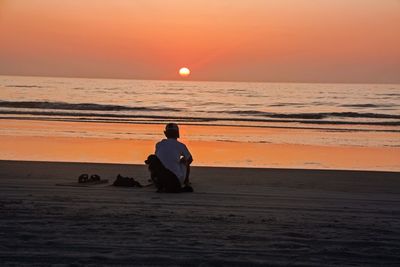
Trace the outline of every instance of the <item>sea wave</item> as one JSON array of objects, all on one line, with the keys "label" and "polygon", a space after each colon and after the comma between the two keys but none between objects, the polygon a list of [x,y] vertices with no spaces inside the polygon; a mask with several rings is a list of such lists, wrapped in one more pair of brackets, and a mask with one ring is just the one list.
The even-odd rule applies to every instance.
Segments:
[{"label": "sea wave", "polygon": [[87,103],[73,103],[59,102],[37,101],[0,101],[0,107],[9,108],[24,108],[35,109],[71,110],[77,110],[100,111],[179,111],[179,109],[163,107],[160,108],[156,107],[133,107],[118,105],[101,104]]},{"label": "sea wave", "polygon": [[393,107],[397,105],[391,104],[374,104],[368,103],[366,104],[344,104],[339,106],[343,107],[358,108],[372,108],[389,107]]},{"label": "sea wave", "polygon": [[237,111],[224,111],[227,113],[241,115],[260,116],[274,118],[286,118],[291,119],[289,118],[298,119],[323,119],[335,117],[342,118],[368,118],[373,119],[371,118],[382,119],[400,119],[400,115],[389,114],[375,113],[370,113],[348,112],[332,112],[310,113],[277,113],[265,112],[254,110],[241,110]]},{"label": "sea wave", "polygon": [[[213,110],[192,110],[189,114],[187,109],[176,108],[172,106],[136,106],[90,103],[76,103],[41,101],[10,101],[0,100],[0,114],[7,115],[49,117],[63,117],[76,118],[80,119],[85,118],[95,120],[100,118],[112,120],[147,120],[151,121],[160,120],[174,120],[183,122],[204,123],[228,122],[267,123],[289,123],[323,125],[331,124],[334,125],[365,125],[388,126],[400,126],[400,114],[396,114],[359,112],[355,111],[351,112],[299,112],[295,113],[275,112],[267,112],[258,110],[254,107],[247,110],[235,110],[229,109],[225,103],[225,108]],[[209,102],[205,102],[207,106],[218,106],[218,102]]]},{"label": "sea wave", "polygon": [[[40,111],[18,110],[0,110],[0,114],[7,115],[26,115],[59,117],[61,116],[65,117],[86,118],[96,118],[125,119],[131,119],[136,120],[140,119],[155,120],[174,120],[184,122],[219,122],[223,121],[238,122],[249,122],[272,123],[288,123],[311,124],[315,124],[326,125],[330,124],[335,125],[365,125],[388,126],[400,126],[400,120],[390,121],[352,121],[330,120],[311,119],[308,117],[304,118],[294,117],[289,117],[289,115],[297,115],[295,114],[287,114],[287,117],[283,117],[259,118],[233,117],[204,117],[164,115],[154,115],[140,114],[134,115],[128,114],[106,113],[85,113],[62,111],[64,112],[54,111]],[[277,114],[281,116],[285,114]]]},{"label": "sea wave", "polygon": [[42,86],[34,85],[5,85],[5,87],[14,88],[42,88]]}]

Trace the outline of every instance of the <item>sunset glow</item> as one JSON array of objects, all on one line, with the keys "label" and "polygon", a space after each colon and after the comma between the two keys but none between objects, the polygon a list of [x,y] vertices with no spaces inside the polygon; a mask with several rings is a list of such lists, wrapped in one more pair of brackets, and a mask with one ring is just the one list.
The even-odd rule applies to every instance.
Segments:
[{"label": "sunset glow", "polygon": [[342,82],[400,82],[400,36],[397,29],[400,24],[400,1],[352,0],[328,1],[324,0],[252,1],[222,1],[200,0],[186,1],[172,0],[167,2],[159,0],[139,1],[118,0],[114,1],[68,1],[34,0],[30,1],[14,0],[0,1],[0,74],[81,77],[151,79],[180,79],[176,74],[176,66],[189,65],[196,69],[196,80],[245,81]]}]

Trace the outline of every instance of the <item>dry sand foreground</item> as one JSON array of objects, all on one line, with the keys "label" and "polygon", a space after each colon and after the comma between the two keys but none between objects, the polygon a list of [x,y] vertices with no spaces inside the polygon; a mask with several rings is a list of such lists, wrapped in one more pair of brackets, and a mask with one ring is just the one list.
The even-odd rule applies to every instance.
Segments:
[{"label": "dry sand foreground", "polygon": [[148,177],[145,166],[94,164],[25,162],[0,161],[0,265],[50,265],[55,264],[94,265],[121,265],[266,266],[400,266],[400,173],[342,171],[212,168],[193,168],[192,181],[196,192],[192,194],[157,194],[153,188],[116,188],[111,186],[79,187],[54,186],[56,183],[74,180],[82,172],[99,174],[104,178],[112,179],[119,173],[139,178],[144,183]]}]

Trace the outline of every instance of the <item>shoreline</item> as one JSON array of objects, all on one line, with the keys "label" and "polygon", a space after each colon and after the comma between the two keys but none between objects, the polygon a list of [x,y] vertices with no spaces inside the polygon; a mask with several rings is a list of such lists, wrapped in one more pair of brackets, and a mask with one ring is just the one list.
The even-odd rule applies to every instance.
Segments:
[{"label": "shoreline", "polygon": [[[315,130],[272,129],[243,127],[181,125],[181,136],[180,140],[188,146],[194,158],[194,165],[201,166],[235,166],[240,167],[323,169],[365,170],[375,170],[400,171],[400,147],[395,146],[398,141],[398,133],[381,133],[373,132],[348,133],[334,131],[330,132],[322,132]],[[54,122],[7,120],[0,120],[0,160],[24,160],[47,161],[85,162],[142,164],[146,157],[154,152],[154,145],[163,138],[163,125],[157,124],[123,124],[68,122]],[[351,144],[355,141],[360,143],[359,147]]]},{"label": "shoreline", "polygon": [[[203,169],[216,169],[238,171],[260,171],[283,172],[322,172],[331,173],[366,174],[386,174],[390,175],[393,174],[400,175],[400,171],[394,170],[373,170],[351,169],[329,169],[307,168],[289,168],[267,167],[245,166],[221,166],[195,165],[190,168]],[[0,165],[17,164],[27,164],[31,165],[40,164],[50,164],[48,165],[56,164],[69,165],[92,166],[107,166],[115,168],[120,167],[127,168],[125,167],[138,168],[147,168],[146,164],[131,163],[133,164],[125,163],[99,162],[57,161],[29,160],[16,160],[0,159]]]},{"label": "shoreline", "polygon": [[[194,158],[193,166],[230,167],[269,168],[355,170],[400,171],[399,156],[400,148],[350,147],[319,146],[311,145],[252,143],[221,141],[195,141],[183,140],[188,146]],[[126,164],[142,164],[147,156],[154,153],[155,140],[132,140],[97,138],[53,137],[0,136],[0,160],[46,161],[61,162],[113,163]]]}]

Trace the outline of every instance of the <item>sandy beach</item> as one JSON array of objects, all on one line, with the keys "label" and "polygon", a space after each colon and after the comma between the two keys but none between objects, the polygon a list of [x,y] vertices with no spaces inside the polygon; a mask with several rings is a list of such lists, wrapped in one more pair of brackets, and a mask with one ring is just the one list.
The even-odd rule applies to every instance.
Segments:
[{"label": "sandy beach", "polygon": [[0,261],[2,266],[44,265],[73,266],[90,265],[94,266],[147,265],[192,266],[398,266],[400,259],[400,173],[392,172],[281,169],[210,168],[194,167],[192,173],[192,182],[195,192],[183,194],[156,194],[154,188],[119,188],[107,185],[84,187],[56,186],[56,184],[74,181],[80,173],[95,173],[112,182],[118,173],[133,177],[145,184],[149,176],[144,165],[60,163],[12,161],[0,161]]}]

